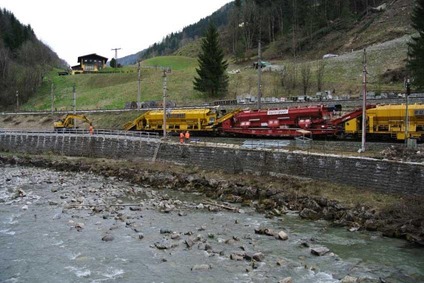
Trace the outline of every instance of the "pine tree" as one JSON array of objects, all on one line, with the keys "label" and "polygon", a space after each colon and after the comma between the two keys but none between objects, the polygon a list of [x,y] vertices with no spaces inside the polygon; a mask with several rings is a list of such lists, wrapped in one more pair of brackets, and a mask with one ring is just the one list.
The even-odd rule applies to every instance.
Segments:
[{"label": "pine tree", "polygon": [[117,63],[115,59],[116,58],[112,58],[110,62],[110,67],[115,68],[117,67]]},{"label": "pine tree", "polygon": [[424,15],[424,0],[416,0],[416,4],[413,11],[411,19],[412,19],[412,27],[417,30],[419,36],[412,37],[412,41],[408,45],[408,60],[407,67],[412,77],[413,81],[413,86],[418,89],[424,89]]},{"label": "pine tree", "polygon": [[228,65],[227,61],[224,58],[224,53],[219,44],[219,35],[217,29],[213,24],[209,24],[205,37],[202,41],[201,50],[198,59],[199,66],[196,70],[198,77],[195,77],[193,83],[194,89],[205,94],[210,97],[222,97],[228,92],[228,76],[226,72]]}]

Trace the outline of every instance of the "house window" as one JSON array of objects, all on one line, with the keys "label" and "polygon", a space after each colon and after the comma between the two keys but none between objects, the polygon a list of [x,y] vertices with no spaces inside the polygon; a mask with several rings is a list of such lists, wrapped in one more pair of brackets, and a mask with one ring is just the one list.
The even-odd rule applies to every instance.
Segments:
[{"label": "house window", "polygon": [[86,65],[85,70],[88,71],[94,71],[94,69],[95,69],[93,65]]}]

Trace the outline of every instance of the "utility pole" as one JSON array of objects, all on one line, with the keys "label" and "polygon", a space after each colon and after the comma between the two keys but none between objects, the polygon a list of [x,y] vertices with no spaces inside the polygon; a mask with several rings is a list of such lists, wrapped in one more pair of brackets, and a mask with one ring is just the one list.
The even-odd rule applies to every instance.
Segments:
[{"label": "utility pole", "polygon": [[54,111],[54,85],[52,81],[51,83],[51,111],[52,115]]},{"label": "utility pole", "polygon": [[17,89],[16,94],[16,112],[20,111],[19,110],[19,92]]},{"label": "utility pole", "polygon": [[405,107],[406,105],[405,116],[405,143],[406,147],[409,147],[408,141],[409,139],[409,112],[408,107],[409,103],[410,87],[410,79],[406,77],[405,81],[406,95],[405,93],[406,102]]},{"label": "utility pole", "polygon": [[115,53],[115,68],[116,68],[118,64],[117,61],[117,51],[122,49],[120,48],[112,48],[111,50],[113,51],[114,49]]},{"label": "utility pole", "polygon": [[261,34],[259,31],[258,53],[258,63],[257,67],[258,71],[258,110],[262,109],[261,108],[261,100],[262,96],[261,87],[261,76],[262,72],[261,70],[262,66],[261,53],[261,45],[260,34]]},{"label": "utility pole", "polygon": [[138,85],[137,102],[137,109],[140,110],[141,103],[140,99],[141,101],[141,70],[140,61],[138,61]]},{"label": "utility pole", "polygon": [[74,83],[73,88],[73,113],[76,114],[76,87]]},{"label": "utility pole", "polygon": [[367,120],[366,111],[366,106],[367,86],[367,64],[366,49],[364,49],[363,58],[363,95],[362,116],[362,137],[361,148],[358,152],[365,152],[366,132],[366,124]]},{"label": "utility pole", "polygon": [[167,87],[167,80],[166,69],[164,69],[163,72],[163,109],[163,126],[162,124],[163,132],[163,138],[166,138],[166,105]]}]

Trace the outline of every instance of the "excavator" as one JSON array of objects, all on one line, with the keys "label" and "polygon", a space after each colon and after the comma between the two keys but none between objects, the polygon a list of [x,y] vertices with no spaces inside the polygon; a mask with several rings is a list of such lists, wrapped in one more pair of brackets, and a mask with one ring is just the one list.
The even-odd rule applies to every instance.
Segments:
[{"label": "excavator", "polygon": [[71,114],[67,114],[64,118],[54,122],[54,130],[57,132],[63,132],[65,131],[76,127],[75,119],[80,120],[89,124],[90,125],[92,125],[92,122],[84,115]]}]

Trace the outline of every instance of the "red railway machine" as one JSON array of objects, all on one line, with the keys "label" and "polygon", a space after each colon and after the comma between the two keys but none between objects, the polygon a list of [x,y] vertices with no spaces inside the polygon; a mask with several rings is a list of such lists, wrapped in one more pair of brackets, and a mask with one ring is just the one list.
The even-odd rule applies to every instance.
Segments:
[{"label": "red railway machine", "polygon": [[318,105],[317,106],[293,107],[285,109],[247,110],[242,111],[236,114],[231,118],[223,122],[221,126],[221,131],[229,135],[259,137],[288,137],[292,138],[304,135],[301,130],[307,130],[314,136],[335,136],[339,130],[338,126],[331,122],[334,116],[341,112],[341,105],[330,106]]}]

